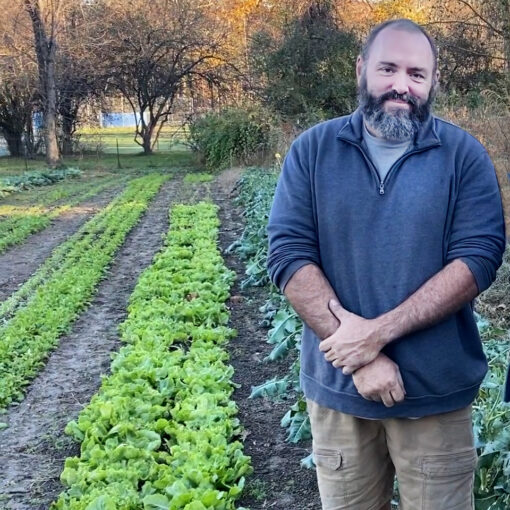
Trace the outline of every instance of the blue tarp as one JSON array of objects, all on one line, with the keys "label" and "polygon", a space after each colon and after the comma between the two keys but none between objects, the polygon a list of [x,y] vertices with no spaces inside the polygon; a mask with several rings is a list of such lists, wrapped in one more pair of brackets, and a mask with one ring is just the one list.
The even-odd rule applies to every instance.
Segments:
[{"label": "blue tarp", "polygon": [[136,125],[135,117],[133,113],[116,113],[118,112],[105,113],[101,113],[102,117],[102,127],[135,127]]}]

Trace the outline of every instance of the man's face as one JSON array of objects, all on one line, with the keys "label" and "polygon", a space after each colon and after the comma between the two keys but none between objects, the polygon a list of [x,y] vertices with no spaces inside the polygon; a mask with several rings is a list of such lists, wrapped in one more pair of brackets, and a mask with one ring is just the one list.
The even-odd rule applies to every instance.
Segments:
[{"label": "man's face", "polygon": [[366,63],[359,57],[357,65],[357,73],[359,89],[359,103],[369,130],[377,136],[395,141],[403,141],[412,139],[429,113],[434,94],[434,87],[438,77],[434,70],[434,58],[429,42],[423,34],[390,28],[385,29],[377,35],[370,48]]}]

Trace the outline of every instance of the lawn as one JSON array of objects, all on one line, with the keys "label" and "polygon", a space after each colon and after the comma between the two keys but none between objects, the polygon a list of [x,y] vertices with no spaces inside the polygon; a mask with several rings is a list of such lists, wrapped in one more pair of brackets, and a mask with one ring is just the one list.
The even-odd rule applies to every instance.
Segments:
[{"label": "lawn", "polygon": [[[105,173],[116,172],[123,173],[127,171],[160,170],[185,168],[200,167],[199,163],[195,155],[188,150],[174,150],[166,152],[156,152],[148,156],[138,153],[120,154],[118,159],[116,154],[85,154],[66,157],[62,159],[62,164],[67,167],[76,167],[83,171],[87,176],[101,175]],[[26,171],[43,170],[47,168],[43,157],[28,160],[5,156],[0,158],[0,176],[15,175],[21,174]]]},{"label": "lawn", "polygon": [[[134,128],[123,128],[83,128],[78,134],[79,146],[81,150],[76,155],[62,157],[62,165],[69,167],[77,167],[88,174],[100,174],[104,172],[132,170],[162,170],[170,168],[176,168],[198,166],[198,162],[185,143],[185,131],[179,127],[167,127],[161,132],[153,154],[146,156],[141,148],[134,140]],[[45,159],[42,155],[33,159],[13,158],[6,155],[0,155],[0,177],[8,175],[16,175],[27,171],[42,170],[46,169]],[[119,157],[117,157],[117,141],[119,148]]]},{"label": "lawn", "polygon": [[[141,152],[142,148],[139,144],[135,142],[135,127],[116,127],[114,128],[84,128],[78,132],[79,145],[86,151],[98,152],[102,152],[106,154],[117,152],[117,142],[120,154],[129,154]],[[186,130],[180,126],[168,126],[162,130],[154,148],[156,152],[163,152],[177,150],[182,150],[187,148],[185,141]]]}]

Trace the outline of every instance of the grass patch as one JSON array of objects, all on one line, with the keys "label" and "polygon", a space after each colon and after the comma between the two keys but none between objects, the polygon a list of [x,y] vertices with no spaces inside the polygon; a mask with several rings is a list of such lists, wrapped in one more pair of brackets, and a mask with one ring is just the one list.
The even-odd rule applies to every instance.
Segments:
[{"label": "grass patch", "polygon": [[210,173],[207,173],[203,172],[201,173],[190,173],[186,174],[183,180],[186,183],[201,183],[210,182],[214,180],[214,176]]},{"label": "grass patch", "polygon": [[[114,128],[83,128],[78,133],[79,145],[86,151],[98,151],[106,153],[116,153],[118,144],[120,153],[126,154],[139,152],[143,149],[139,144],[135,142],[135,127],[116,127]],[[185,150],[187,147],[185,143],[186,135],[186,129],[180,126],[170,126],[165,128],[161,131],[155,146],[155,151],[162,151]]]},{"label": "grass patch", "polygon": [[[69,167],[78,167],[87,177],[100,176],[109,173],[145,173],[154,171],[175,173],[176,170],[183,169],[196,165],[196,157],[188,150],[175,150],[171,152],[155,153],[147,156],[142,154],[120,154],[119,159],[121,168],[118,168],[117,154],[92,154],[69,156],[62,159],[62,165]],[[45,160],[42,156],[32,160],[26,160],[22,158],[0,157],[0,176],[23,174],[27,171],[46,170]]]},{"label": "grass patch", "polygon": [[247,495],[251,496],[258,502],[265,500],[268,496],[268,489],[267,485],[263,480],[259,479],[253,479],[247,483],[246,491]]}]

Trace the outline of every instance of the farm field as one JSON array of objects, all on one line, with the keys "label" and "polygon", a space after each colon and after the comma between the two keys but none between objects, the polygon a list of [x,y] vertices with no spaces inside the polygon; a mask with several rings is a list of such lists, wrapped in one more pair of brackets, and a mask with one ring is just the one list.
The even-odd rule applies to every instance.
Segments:
[{"label": "farm field", "polygon": [[[482,292],[453,317],[444,317],[463,296],[476,294],[467,275],[450,287],[446,270],[381,321],[382,329],[373,336],[412,331],[382,350],[399,365],[405,404],[394,404],[397,415],[421,402],[423,414],[440,402],[460,402],[476,389],[468,380],[489,366],[469,413],[473,435],[477,458],[466,450],[451,471],[442,457],[454,428],[414,462],[433,484],[445,486],[443,474],[464,478],[473,467],[472,510],[510,510],[510,0],[407,1],[311,0],[268,2],[237,0],[218,2],[153,0],[89,2],[23,0],[3,4],[0,103],[0,510],[320,510],[315,461],[352,475],[349,450],[312,453],[311,424],[301,383],[317,360],[307,357],[314,345],[301,345],[303,322],[268,274],[268,219],[282,168],[290,183],[282,182],[274,220],[275,245],[269,261],[275,280],[284,284],[298,251],[325,263],[336,255],[323,244],[325,234],[354,249],[327,273],[347,311],[374,316],[414,291],[426,275],[452,257],[463,256]],[[370,405],[374,416],[384,409],[350,397],[357,386],[361,398],[399,400],[394,381],[336,373],[331,366],[320,366],[320,381],[311,384],[310,397],[336,393],[342,405]],[[324,355],[337,366],[366,361],[376,353],[354,337]],[[455,335],[455,345],[442,344],[418,357],[432,331],[413,331],[422,324]],[[378,251],[400,244],[420,251],[424,267],[417,268],[409,250],[401,249],[397,258],[379,257],[371,271],[362,270]],[[335,313],[341,325],[335,341],[355,328],[371,333],[378,322]],[[387,508],[412,510],[419,502],[406,502],[399,472]],[[462,378],[462,364],[445,356],[456,351],[472,361],[473,372]],[[503,203],[505,242],[496,188],[487,155],[493,164]],[[393,209],[398,210],[399,229],[390,221],[372,222],[373,214],[384,220]],[[349,185],[370,182],[378,187],[349,194]],[[320,216],[333,204],[340,218]],[[348,490],[349,507],[361,499]],[[445,380],[452,389],[437,399]],[[375,367],[392,367],[383,357]],[[324,320],[324,334],[336,323]],[[494,273],[505,244],[502,266]]]},{"label": "farm field", "polygon": [[[182,390],[177,395],[177,407],[156,417],[153,429],[141,415],[145,429],[152,429],[147,451],[154,451],[160,471],[165,458],[173,467],[180,463],[181,482],[171,469],[166,476],[174,476],[173,491],[179,491],[181,499],[146,483],[140,495],[124,491],[136,504],[122,508],[165,508],[172,496],[177,503],[167,508],[319,508],[314,472],[300,467],[299,461],[308,454],[309,443],[294,445],[285,442],[286,431],[279,426],[287,407],[285,400],[249,399],[251,388],[274,376],[276,367],[261,362],[270,351],[258,308],[266,298],[264,288],[240,288],[246,267],[234,249],[227,250],[243,234],[242,207],[234,202],[234,189],[241,175],[240,170],[227,170],[210,181],[199,174],[181,172],[193,164],[189,159],[170,166],[144,167],[120,173],[106,170],[85,170],[81,180],[91,192],[80,204],[69,204],[68,211],[50,218],[47,225],[0,253],[0,274],[3,282],[0,306],[0,371],[2,379],[0,422],[0,506],[1,510],[64,508],[109,508],[106,494],[101,491],[98,476],[116,477],[114,470],[102,476],[97,468],[87,476],[89,455],[80,432],[91,413],[98,413],[113,427],[106,414],[107,398],[127,398],[111,394],[116,385],[100,375],[119,377],[121,358],[127,365],[129,374],[134,370],[128,349],[138,352],[141,347],[128,338],[141,329],[144,320],[156,325],[149,335],[166,337],[152,313],[162,313],[163,324],[179,310],[172,304],[167,310],[157,292],[176,293],[164,282],[172,276],[162,263],[173,265],[181,254],[186,262],[186,232],[199,224],[198,219],[183,225],[184,245],[165,258],[165,247],[172,249],[172,213],[178,214],[181,207],[200,208],[199,202],[213,203],[220,207],[206,223],[214,228],[214,216],[219,215],[216,237],[211,246],[218,244],[226,267],[206,284],[199,269],[200,282],[186,291],[187,302],[203,328],[200,304],[203,285],[210,285],[217,304],[210,305],[214,343],[208,347],[190,341],[193,334],[183,332],[170,353],[170,365],[188,367],[189,375],[179,385],[194,388],[191,377],[208,358],[213,364],[206,369],[207,379],[222,381],[228,373],[234,386],[215,385],[210,401],[200,396],[204,390],[204,376],[198,376],[196,390],[189,389],[190,409],[198,405],[193,423],[188,420]],[[63,184],[12,194],[0,201],[0,207],[15,204],[20,208],[51,207],[68,203],[75,194],[63,190],[80,189],[79,181],[70,181]],[[218,452],[220,437],[224,437],[226,457],[210,466],[191,448],[195,441],[199,452],[204,450],[204,437],[214,438],[214,452]],[[197,477],[197,469],[202,469],[204,479],[221,477],[199,497],[190,495],[188,484]],[[181,430],[171,450],[173,458],[165,457],[166,445],[174,436]],[[89,489],[81,507],[75,495]],[[119,432],[119,441],[129,440],[130,432]],[[138,212],[138,219],[128,220],[127,213]],[[109,451],[113,437],[109,434],[105,452]],[[112,365],[111,354],[120,350],[120,354]],[[156,302],[147,307],[151,295],[156,295]],[[225,308],[222,312],[220,302],[228,297]],[[216,422],[223,423],[224,431],[217,430]],[[97,431],[90,436],[101,442]],[[209,407],[217,401],[218,412]],[[58,196],[60,201],[45,203]],[[147,370],[144,360],[140,373]],[[207,356],[202,349],[213,349]]]},{"label": "farm field", "polygon": [[[277,177],[275,171],[230,169],[211,177],[195,171],[191,156],[155,155],[156,164],[141,158],[138,168],[120,170],[90,165],[79,178],[1,198],[0,211],[47,214],[47,224],[0,252],[0,466],[0,510],[157,509],[319,509],[320,505],[314,471],[300,465],[310,465],[310,433],[304,402],[297,389],[300,322],[293,311],[268,283],[265,267],[266,248],[265,225]],[[478,510],[509,508],[508,479],[503,466],[510,446],[507,433],[510,411],[499,399],[507,361],[506,331],[479,318],[491,371],[474,406],[474,423],[481,461],[475,484]],[[137,160],[124,154],[124,162]]]}]

